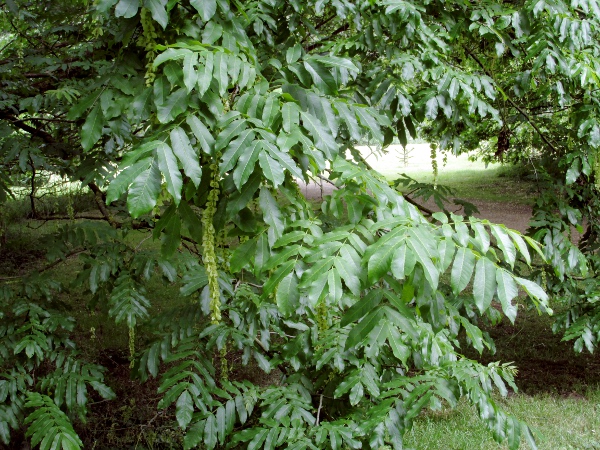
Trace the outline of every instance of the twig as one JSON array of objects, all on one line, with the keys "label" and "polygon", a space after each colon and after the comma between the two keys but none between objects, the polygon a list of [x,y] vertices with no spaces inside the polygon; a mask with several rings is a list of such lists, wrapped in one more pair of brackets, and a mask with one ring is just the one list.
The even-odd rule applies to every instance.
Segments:
[{"label": "twig", "polygon": [[335,187],[337,187],[335,183],[326,177],[320,174],[318,174],[317,177],[322,180],[334,186]]},{"label": "twig", "polygon": [[[81,250],[71,251],[61,259],[58,259],[42,268],[36,273],[40,274],[46,271],[51,269],[56,266],[62,262],[66,261],[69,257],[75,256],[86,251],[86,249],[79,249]],[[19,279],[24,277],[27,275],[17,275],[19,276],[0,277],[0,282],[5,281],[9,281]]]},{"label": "twig", "polygon": [[318,426],[320,421],[320,415],[322,407],[323,398],[323,394],[321,394],[320,397],[318,409],[317,414],[316,422],[316,426]]},{"label": "twig", "polygon": [[117,224],[114,219],[112,215],[108,209],[104,200],[104,195],[100,188],[94,183],[92,182],[87,185],[91,189],[95,196],[95,200],[101,213],[113,228],[117,228]]},{"label": "twig", "polygon": [[[519,105],[498,86],[497,87],[504,97],[513,107],[518,110],[539,135],[544,142],[555,152],[558,152],[557,148],[551,143],[529,116]],[[465,46],[465,50],[474,60],[482,69],[486,75],[495,81],[492,75],[484,65],[480,59],[467,48]]]},{"label": "twig", "polygon": [[144,243],[151,238],[152,238],[152,234],[150,234],[150,235],[141,240],[135,248],[135,250],[133,251],[137,252]]}]

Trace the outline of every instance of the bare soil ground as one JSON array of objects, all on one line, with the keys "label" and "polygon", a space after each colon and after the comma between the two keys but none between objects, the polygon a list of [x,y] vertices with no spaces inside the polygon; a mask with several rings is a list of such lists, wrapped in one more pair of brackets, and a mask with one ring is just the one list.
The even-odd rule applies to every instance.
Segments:
[{"label": "bare soil ground", "polygon": [[[527,229],[532,210],[531,206],[518,203],[505,202],[501,203],[497,202],[491,202],[475,199],[463,199],[472,203],[479,209],[479,213],[474,216],[490,220],[492,223],[503,224],[510,228],[523,232]],[[307,198],[319,200],[325,196],[330,195],[335,188],[330,184],[324,181],[321,181],[308,184],[301,183],[300,188]],[[429,209],[435,211],[440,210],[432,200],[421,204]],[[457,205],[448,204],[447,209],[461,215],[462,211]],[[417,198],[416,202],[421,202]]]}]

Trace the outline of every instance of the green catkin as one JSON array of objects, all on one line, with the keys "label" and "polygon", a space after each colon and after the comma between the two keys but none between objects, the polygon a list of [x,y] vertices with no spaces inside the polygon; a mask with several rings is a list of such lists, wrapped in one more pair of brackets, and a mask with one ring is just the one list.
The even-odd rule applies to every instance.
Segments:
[{"label": "green catkin", "polygon": [[437,189],[438,171],[437,154],[436,149],[436,145],[432,143],[431,147],[431,151],[430,156],[432,165],[433,173],[433,181],[434,189]]},{"label": "green catkin", "polygon": [[228,259],[227,250],[225,246],[226,242],[226,230],[224,227],[216,236],[216,242],[215,244],[216,248],[216,252],[218,267],[222,270],[226,271],[229,269],[228,264]]},{"label": "green catkin", "polygon": [[316,309],[317,323],[319,331],[324,331],[328,329],[328,314],[326,302],[323,298],[317,305]]},{"label": "green catkin", "polygon": [[221,372],[221,376],[222,380],[227,381],[229,376],[229,371],[228,362],[226,357],[227,353],[227,346],[226,343],[220,351]]},{"label": "green catkin", "polygon": [[146,68],[146,73],[145,77],[147,86],[151,86],[153,83],[156,77],[155,69],[153,65],[154,60],[157,55],[156,47],[158,35],[150,12],[147,8],[142,8],[140,18],[141,16],[141,22],[143,29],[143,33],[138,40],[138,45],[145,48],[147,61]]},{"label": "green catkin", "polygon": [[74,221],[75,219],[75,213],[73,203],[72,193],[67,194],[67,200],[68,202],[66,207],[68,216],[69,216],[70,221]]},{"label": "green catkin", "polygon": [[596,190],[600,191],[600,150],[597,150],[596,153],[594,160],[594,182]]},{"label": "green catkin", "polygon": [[542,289],[546,290],[547,288],[547,280],[546,271],[543,269],[542,268],[541,275],[541,285]]},{"label": "green catkin", "polygon": [[202,217],[203,233],[202,241],[203,251],[203,260],[208,279],[209,294],[210,298],[211,320],[215,324],[221,322],[221,305],[220,292],[218,282],[218,263],[215,250],[216,234],[213,223],[215,213],[220,192],[218,164],[214,163],[209,166],[213,176],[210,184],[211,190],[208,195],[206,206]]},{"label": "green catkin", "polygon": [[132,368],[134,367],[135,344],[135,329],[133,326],[129,326],[129,344],[130,362],[129,367]]}]

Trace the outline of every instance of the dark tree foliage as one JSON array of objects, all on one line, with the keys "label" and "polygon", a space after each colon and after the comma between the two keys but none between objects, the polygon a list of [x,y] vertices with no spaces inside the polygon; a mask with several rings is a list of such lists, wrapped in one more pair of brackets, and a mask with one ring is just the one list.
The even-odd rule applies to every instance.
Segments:
[{"label": "dark tree foliage", "polygon": [[[172,410],[187,448],[402,448],[402,436],[423,408],[455,405],[462,396],[474,405],[496,439],[518,449],[522,436],[535,448],[530,428],[499,408],[491,394],[514,386],[515,368],[509,364],[480,364],[461,355],[460,337],[480,352],[494,344],[478,325],[516,317],[519,289],[540,312],[551,312],[542,284],[568,303],[568,312],[556,323],[579,348],[594,349],[598,335],[595,274],[598,231],[597,148],[600,144],[598,116],[598,31],[600,12],[597,0],[547,1],[149,0],[5,0],[0,3],[0,203],[10,201],[14,184],[28,180],[34,217],[48,219],[35,210],[35,191],[50,173],[90,187],[103,220],[63,225],[48,245],[50,266],[80,253],[82,268],[75,279],[106,318],[127,326],[133,344],[136,328],[145,323],[153,331],[142,348],[132,347],[132,372],[141,382],[159,376],[160,409]],[[43,271],[0,280],[0,438],[8,444],[13,430],[24,429],[34,447],[75,449],[82,447],[71,421],[86,419],[89,395],[112,399],[115,393],[104,382],[104,368],[80,355],[70,337],[77,324],[55,297],[61,287]],[[419,131],[445,152],[487,148],[486,158],[533,162],[548,187],[537,200],[531,237],[477,218],[438,213],[427,218],[366,163],[355,146],[369,139],[385,147],[397,138],[403,145]],[[189,306],[156,316],[146,294],[146,283],[154,276],[181,283],[181,295],[189,297]],[[244,364],[281,373],[282,381],[273,387],[232,379],[214,363],[229,352],[240,352]],[[317,210],[302,195],[296,181],[324,177],[338,187]],[[131,230],[144,230],[161,243],[160,255],[149,256],[132,243]],[[579,249],[571,244],[571,226],[583,233]]]}]

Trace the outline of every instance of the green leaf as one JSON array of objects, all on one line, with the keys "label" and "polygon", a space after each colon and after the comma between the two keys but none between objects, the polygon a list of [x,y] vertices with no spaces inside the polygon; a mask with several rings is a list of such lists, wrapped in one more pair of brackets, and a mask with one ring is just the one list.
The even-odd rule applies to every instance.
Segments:
[{"label": "green leaf", "polygon": [[180,289],[180,293],[184,296],[188,296],[195,292],[196,292],[208,284],[208,276],[203,266],[195,266],[194,269],[184,276],[182,281],[182,285]]},{"label": "green leaf", "polygon": [[227,90],[229,84],[227,67],[228,59],[227,54],[219,51],[214,54],[214,77],[217,81],[219,86],[219,94],[222,98]]},{"label": "green leaf", "polygon": [[253,141],[249,148],[245,149],[240,155],[233,173],[233,177],[234,183],[240,192],[254,170],[255,165],[262,150],[262,145],[261,141]]},{"label": "green leaf", "polygon": [[184,57],[183,70],[184,83],[187,89],[188,93],[192,91],[196,85],[198,78],[198,74],[195,69],[195,65],[197,64],[198,60],[198,54],[194,52],[188,54]]},{"label": "green leaf", "polygon": [[292,176],[302,180],[305,179],[305,175],[288,153],[283,152],[279,150],[276,146],[266,141],[263,141],[264,150],[268,151],[269,155],[279,161],[279,162],[283,168],[290,172]]},{"label": "green leaf", "polygon": [[427,248],[426,242],[422,233],[412,232],[415,230],[409,230],[410,238],[407,240],[408,244],[413,250],[417,260],[420,263],[424,270],[425,276],[433,289],[437,289],[439,281],[439,272],[434,265],[430,256],[430,253]]},{"label": "green leaf", "polygon": [[259,205],[263,213],[264,220],[275,232],[276,239],[282,236],[284,228],[285,228],[283,216],[275,199],[272,195],[268,188],[263,186],[260,190],[259,197]]},{"label": "green leaf", "polygon": [[512,323],[514,323],[517,313],[517,308],[512,304],[512,300],[518,295],[518,288],[513,278],[509,273],[499,267],[496,272],[497,291],[498,297],[501,303],[503,311]]},{"label": "green leaf", "polygon": [[490,244],[490,238],[483,225],[483,224],[476,219],[471,217],[470,219],[472,228],[475,232],[475,241],[479,244],[479,249],[482,254],[486,254],[489,248]]},{"label": "green leaf", "polygon": [[305,60],[303,66],[310,74],[316,87],[325,94],[335,94],[337,91],[337,85],[331,73],[324,66],[313,59]]},{"label": "green leaf", "polygon": [[383,293],[378,289],[372,290],[364,297],[357,302],[345,312],[339,325],[343,327],[359,320],[379,305],[383,297]]},{"label": "green leaf", "polygon": [[507,439],[510,450],[516,450],[520,447],[521,433],[521,425],[519,421],[514,417],[510,416],[506,418],[506,431]]},{"label": "green leaf", "polygon": [[168,23],[168,15],[165,8],[168,0],[145,0],[145,5],[147,9],[151,12],[153,19],[161,25],[164,30]]},{"label": "green leaf", "polygon": [[248,150],[254,140],[255,136],[254,131],[250,129],[241,132],[239,136],[230,143],[223,155],[220,167],[221,174],[224,174],[234,168],[238,160],[243,153]]},{"label": "green leaf", "polygon": [[400,332],[394,327],[388,325],[388,336],[387,338],[390,346],[395,357],[399,360],[406,366],[408,359],[411,355],[411,349],[407,346],[403,344]]},{"label": "green leaf", "polygon": [[299,298],[298,281],[296,275],[292,272],[285,276],[281,281],[276,291],[276,303],[281,314],[285,317],[289,317],[292,315],[299,305]]},{"label": "green leaf", "polygon": [[396,245],[388,242],[386,245],[380,246],[374,254],[369,258],[367,266],[368,266],[368,273],[369,281],[374,284],[390,270],[392,258],[396,250]]},{"label": "green leaf", "polygon": [[260,152],[258,158],[259,164],[263,172],[265,177],[272,182],[274,188],[276,188],[284,182],[285,178],[285,173],[283,168],[281,164],[276,161],[265,152]]},{"label": "green leaf", "polygon": [[484,256],[477,261],[473,283],[473,293],[476,305],[481,313],[488,309],[496,289],[496,266]]},{"label": "green leaf", "polygon": [[170,94],[167,98],[164,104],[157,104],[157,118],[162,123],[168,123],[187,110],[188,94],[185,88],[180,88],[180,89]]},{"label": "green leaf", "polygon": [[243,130],[245,130],[247,126],[247,121],[243,119],[233,120],[220,134],[217,137],[215,145],[215,150],[220,151],[226,147],[234,138],[239,138],[242,134]]},{"label": "green leaf", "polygon": [[129,187],[137,177],[141,173],[148,169],[153,162],[153,158],[149,157],[138,161],[124,170],[121,171],[115,179],[111,181],[107,189],[106,203],[110,204],[114,201],[120,198],[122,194],[126,192]]},{"label": "green leaf", "polygon": [[528,295],[534,298],[543,302],[547,302],[548,296],[546,293],[539,285],[532,281],[518,277],[513,278],[520,286],[524,288]]},{"label": "green leaf", "polygon": [[528,265],[531,265],[531,257],[527,245],[524,240],[520,234],[512,230],[507,230],[508,234],[512,238],[514,243],[516,247],[525,259]]},{"label": "green leaf", "polygon": [[205,153],[209,155],[213,154],[215,144],[215,140],[211,133],[201,120],[198,117],[189,115],[186,119],[186,123],[189,125],[192,132]]},{"label": "green leaf", "polygon": [[182,179],[176,159],[170,147],[166,143],[162,143],[156,149],[158,164],[159,168],[165,178],[167,186],[167,190],[172,196],[176,204],[178,205],[181,199]]},{"label": "green leaf", "polygon": [[201,17],[204,22],[208,22],[216,13],[217,5],[216,0],[190,0],[190,4],[197,10]]},{"label": "green leaf", "polygon": [[120,0],[115,9],[115,16],[118,17],[130,18],[136,15],[139,8],[139,0]]},{"label": "green leaf", "polygon": [[131,185],[129,189],[127,201],[128,209],[132,217],[136,218],[148,212],[154,208],[161,190],[161,174],[157,163],[153,162],[149,168],[138,175]]},{"label": "green leaf", "polygon": [[363,398],[364,392],[362,383],[359,382],[352,387],[350,391],[349,400],[350,398],[350,403],[352,406],[356,406],[360,401]]},{"label": "green leaf", "polygon": [[341,279],[339,273],[335,270],[331,270],[328,274],[328,286],[329,290],[328,294],[331,301],[337,303],[342,297],[343,293]]},{"label": "green leaf", "polygon": [[103,117],[100,104],[97,104],[92,110],[88,116],[82,128],[81,135],[81,141],[83,149],[87,151],[91,149],[102,136]]},{"label": "green leaf", "polygon": [[348,58],[344,58],[333,56],[314,56],[310,58],[327,66],[332,67],[343,68],[350,71],[350,72],[354,72],[358,73],[359,71],[358,67]]},{"label": "green leaf", "polygon": [[252,239],[242,244],[236,248],[232,255],[230,259],[230,269],[232,273],[237,273],[244,267],[252,261],[252,258],[256,251],[256,240]]},{"label": "green leaf", "polygon": [[347,350],[354,347],[366,338],[371,331],[380,323],[384,313],[381,308],[376,308],[356,325],[350,332],[345,344],[345,350]]},{"label": "green leaf", "polygon": [[456,253],[451,273],[451,286],[454,295],[457,295],[465,289],[469,283],[475,266],[475,257],[472,251],[468,248],[460,247]]},{"label": "green leaf", "polygon": [[338,147],[332,135],[317,118],[310,114],[303,111],[300,112],[303,120],[303,125],[309,132],[313,138],[315,146],[326,154],[328,158],[333,159],[334,154],[338,153]]},{"label": "green leaf", "polygon": [[360,295],[361,280],[359,276],[361,271],[360,262],[355,260],[345,252],[349,252],[345,245],[340,250],[340,257],[335,258],[334,263],[336,270],[350,291],[356,296]]},{"label": "green leaf", "polygon": [[185,174],[189,177],[196,187],[198,187],[200,183],[202,173],[198,156],[192,147],[186,132],[181,127],[177,127],[170,131],[170,138],[173,151],[181,163]]},{"label": "green leaf", "polygon": [[285,132],[291,133],[292,129],[299,125],[299,121],[300,107],[296,103],[288,102],[283,104],[281,111],[282,115],[282,126]]},{"label": "green leaf", "polygon": [[173,61],[183,59],[187,56],[191,55],[193,52],[186,48],[169,48],[162,52],[156,57],[153,62],[153,67],[156,68],[162,64],[168,61]]},{"label": "green leaf", "polygon": [[215,449],[217,442],[218,435],[217,437],[216,419],[213,414],[209,414],[206,420],[204,430],[204,443],[207,449],[210,450]]},{"label": "green leaf", "polygon": [[197,447],[202,441],[204,431],[205,421],[201,420],[202,421],[195,422],[187,431],[184,438],[184,449],[187,450]]},{"label": "green leaf", "polygon": [[492,224],[490,227],[492,233],[496,239],[498,245],[502,251],[504,255],[504,259],[508,262],[511,267],[514,267],[516,256],[516,250],[506,230],[501,226]]},{"label": "green leaf", "polygon": [[266,282],[263,287],[263,296],[267,296],[275,290],[283,279],[292,271],[296,263],[293,259],[283,264],[270,276]]},{"label": "green leaf", "polygon": [[414,269],[416,262],[416,257],[412,250],[410,250],[406,244],[403,243],[395,248],[391,265],[391,271],[395,278],[402,280],[411,274]]},{"label": "green leaf", "polygon": [[180,427],[185,430],[190,422],[191,422],[194,409],[193,401],[189,391],[185,390],[179,397],[176,403],[176,418]]},{"label": "green leaf", "polygon": [[213,52],[208,52],[205,54],[204,65],[199,71],[198,74],[198,91],[199,95],[204,95],[208,90],[213,79],[214,63],[214,56]]},{"label": "green leaf", "polygon": [[302,47],[300,44],[296,44],[293,46],[288,48],[286,52],[286,61],[288,64],[292,64],[299,60],[302,54]]}]

